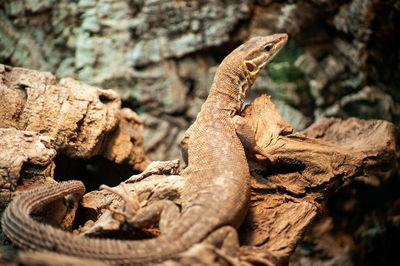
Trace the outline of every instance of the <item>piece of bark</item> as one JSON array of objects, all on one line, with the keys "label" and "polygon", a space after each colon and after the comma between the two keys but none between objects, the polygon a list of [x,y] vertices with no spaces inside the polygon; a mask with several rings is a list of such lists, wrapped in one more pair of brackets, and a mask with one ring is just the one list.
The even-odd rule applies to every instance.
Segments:
[{"label": "piece of bark", "polygon": [[[80,230],[83,234],[90,235],[98,235],[105,231],[116,231],[120,229],[121,223],[115,223],[115,219],[110,214],[109,209],[121,209],[125,206],[125,202],[118,196],[108,190],[103,189],[90,192],[84,195],[81,202],[83,211],[93,222],[89,222]],[[165,176],[154,171],[151,171],[152,175],[147,177],[141,181],[130,183],[124,183],[130,193],[137,193],[139,202],[144,203],[143,206],[149,205],[155,201],[166,199],[171,200],[178,204],[181,204],[180,197],[184,181],[181,176],[173,175]],[[164,164],[167,169],[160,169],[160,173],[170,170],[170,165]],[[123,192],[120,185],[114,188]],[[174,160],[170,163],[174,164]]]},{"label": "piece of bark", "polygon": [[132,165],[135,170],[142,171],[147,167],[150,162],[145,155],[143,139],[143,123],[137,114],[129,108],[123,108],[120,113],[121,117],[120,118],[118,127],[108,135],[105,141],[104,149],[101,153],[106,158],[118,164],[125,164]]},{"label": "piece of bark", "polygon": [[[330,233],[335,231],[335,226],[332,217],[323,216],[318,218],[317,221],[309,228],[305,234],[301,244],[297,248],[295,252],[291,255],[289,264],[293,266],[310,265],[360,265],[354,262],[354,259],[351,254],[353,253],[356,246],[354,240],[350,237],[340,233],[335,233],[334,235]],[[316,257],[310,256],[302,248],[303,245],[309,245],[312,247],[309,252],[318,254]],[[368,265],[374,265],[373,263]]]},{"label": "piece of bark", "polygon": [[[97,155],[101,155],[116,163],[129,165],[136,170],[143,170],[149,162],[144,153],[142,132],[143,124],[134,112],[126,108],[121,110],[121,99],[113,92],[100,89],[82,84],[72,79],[66,78],[57,83],[55,77],[50,73],[18,68],[14,68],[0,64],[0,209],[5,208],[10,200],[19,193],[25,190],[54,181],[54,159],[57,154],[63,154],[72,158],[78,158],[87,159]],[[66,230],[71,230],[77,206],[77,198],[68,197],[51,203],[39,209],[34,213],[41,221]]]},{"label": "piece of bark", "polygon": [[[54,147],[54,139],[35,132],[17,130],[13,128],[0,128],[0,210],[4,209],[11,200],[17,195],[28,189],[43,185],[54,181],[53,176],[55,165],[53,161],[56,154]],[[78,204],[78,198],[72,196],[52,202],[33,212],[40,220],[52,225],[63,229],[70,230],[72,226]]]},{"label": "piece of bark", "polygon": [[[305,230],[322,209],[324,201],[340,186],[346,181],[357,176],[381,173],[381,165],[394,165],[396,158],[396,142],[395,127],[391,122],[375,120],[351,120],[347,121],[335,120],[337,127],[312,126],[304,132],[311,136],[316,129],[317,135],[336,136],[341,135],[347,137],[344,141],[329,142],[319,139],[308,137],[299,133],[286,135],[286,124],[274,110],[274,106],[269,97],[264,95],[258,98],[244,110],[243,114],[256,134],[256,142],[264,151],[271,156],[272,164],[269,168],[261,168],[252,167],[252,191],[251,204],[247,219],[242,227],[241,236],[242,243],[249,246],[257,246],[260,251],[265,250],[273,254],[279,263],[286,263],[290,255],[300,240]],[[356,125],[361,129],[354,135]],[[278,135],[270,132],[280,132]],[[243,250],[246,254],[246,246]]]},{"label": "piece of bark", "polygon": [[373,185],[378,186],[389,178],[396,170],[396,160],[394,159],[396,147],[399,143],[398,129],[391,123],[381,120],[364,120],[352,117],[346,120],[335,118],[328,118],[320,120],[301,132],[304,135],[311,138],[321,139],[330,143],[335,144],[353,151],[359,151],[363,153],[365,157],[364,162],[364,171],[367,172],[363,180]]},{"label": "piece of bark", "polygon": [[54,138],[43,136],[35,132],[25,131],[20,131],[13,128],[0,128],[0,210],[5,207],[11,199],[15,191],[19,193],[27,188],[47,183],[53,176],[55,166],[53,160],[56,154],[54,147]]},{"label": "piece of bark", "polygon": [[[71,158],[78,158],[87,159],[99,155],[103,156],[113,161],[132,164],[133,169],[143,170],[149,162],[144,155],[144,151],[142,135],[142,123],[135,113],[125,110],[121,110],[121,101],[118,95],[110,90],[104,90],[84,84],[70,78],[64,78],[57,83],[55,76],[50,73],[20,68],[14,68],[0,64],[0,127],[6,128],[13,127],[22,130],[34,131],[55,139],[55,148],[58,154],[63,154]],[[134,126],[128,129],[127,126]],[[122,152],[125,148],[127,152]]]}]

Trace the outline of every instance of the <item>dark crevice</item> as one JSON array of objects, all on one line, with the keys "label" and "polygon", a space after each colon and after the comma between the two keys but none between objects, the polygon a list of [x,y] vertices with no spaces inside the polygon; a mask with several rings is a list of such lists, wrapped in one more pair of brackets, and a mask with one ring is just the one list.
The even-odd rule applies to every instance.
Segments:
[{"label": "dark crevice", "polygon": [[12,70],[12,63],[8,57],[7,59],[3,60],[2,64],[4,65],[4,68],[6,72],[11,72]]},{"label": "dark crevice", "polygon": [[99,95],[99,99],[103,104],[108,105],[106,104],[110,103],[114,101],[114,99],[109,97],[106,95],[101,94]]},{"label": "dark crevice", "polygon": [[129,108],[139,114],[141,114],[145,112],[146,110],[146,106],[142,103],[135,97],[133,96],[131,96],[122,101],[121,109],[122,108]]},{"label": "dark crevice", "polygon": [[23,94],[24,99],[22,103],[21,101],[20,108],[18,110],[17,109],[13,115],[13,119],[15,119],[15,121],[19,121],[22,114],[25,108],[25,104],[26,104],[28,98],[28,94],[27,90],[28,86],[23,84],[19,84],[18,86],[18,90],[22,92]]},{"label": "dark crevice", "polygon": [[91,105],[89,102],[89,106],[88,104],[86,112],[87,113],[83,114],[82,118],[78,121],[76,123],[77,128],[76,128],[75,132],[76,130],[76,137],[72,137],[70,141],[72,142],[76,142],[79,137],[81,132],[82,132],[82,127],[85,121],[86,115],[87,117],[88,110],[90,110],[90,105]]},{"label": "dark crevice", "polygon": [[17,183],[20,185],[22,184],[23,180],[31,179],[42,174],[46,169],[49,165],[48,164],[44,165],[41,165],[28,162],[23,163],[20,173],[21,178],[19,178]]},{"label": "dark crevice", "polygon": [[25,89],[29,86],[23,84],[19,84],[18,87],[18,89],[24,93],[25,97],[26,100],[28,96],[27,89]]},{"label": "dark crevice", "polygon": [[76,159],[69,158],[63,155],[59,155],[54,159],[56,166],[54,176],[55,180],[60,181],[64,181],[74,179],[80,180],[84,182],[86,188],[86,192],[97,190],[101,184],[106,184],[110,186],[115,186],[129,177],[139,172],[134,171],[130,165],[116,164],[102,157],[98,156],[87,160],[81,159]]},{"label": "dark crevice", "polygon": [[[337,235],[345,233],[352,237],[359,244],[356,248],[355,253],[355,265],[397,265],[400,258],[398,253],[397,244],[400,239],[400,233],[397,222],[394,218],[400,212],[399,195],[400,180],[399,176],[393,176],[384,182],[379,186],[373,186],[361,181],[355,180],[344,187],[330,197],[327,203],[327,207],[329,214],[333,219],[333,225],[332,234]],[[397,259],[397,263],[393,262]]]},{"label": "dark crevice", "polygon": [[305,170],[306,166],[299,160],[292,158],[281,157],[274,160],[274,162],[268,167],[268,171],[262,175],[266,177],[273,175],[279,174],[300,173],[300,174]]},{"label": "dark crevice", "polygon": [[[252,188],[252,191],[258,194],[262,194],[265,195],[270,194],[274,194],[287,195],[297,199],[302,198],[307,194],[305,193],[295,193],[289,190],[288,190],[283,186],[276,186],[278,187],[270,188]],[[288,197],[286,200],[290,200]]]}]

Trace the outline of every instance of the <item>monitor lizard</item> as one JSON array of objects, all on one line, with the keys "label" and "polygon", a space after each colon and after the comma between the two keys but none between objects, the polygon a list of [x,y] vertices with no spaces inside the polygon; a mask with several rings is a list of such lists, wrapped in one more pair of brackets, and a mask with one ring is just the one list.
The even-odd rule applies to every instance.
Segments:
[{"label": "monitor lizard", "polygon": [[85,188],[81,181],[68,181],[42,186],[17,196],[8,206],[3,214],[1,222],[3,231],[14,243],[23,248],[38,250],[45,250],[88,259],[95,259],[111,264],[128,264],[133,265],[155,263],[174,258],[195,244],[204,241],[214,244],[224,249],[229,254],[236,256],[239,248],[237,233],[235,229],[240,225],[246,214],[249,203],[250,191],[249,179],[250,175],[245,150],[260,151],[255,145],[254,134],[239,115],[246,95],[260,71],[281,49],[287,41],[287,34],[276,34],[268,36],[252,38],[231,52],[222,62],[218,68],[208,97],[203,105],[194,123],[187,131],[182,141],[184,158],[187,165],[182,174],[184,180],[181,211],[172,201],[162,200],[139,209],[131,224],[140,227],[151,221],[159,220],[161,236],[153,239],[138,240],[97,239],[72,234],[39,222],[30,217],[30,213],[37,208],[72,193],[83,195]]}]

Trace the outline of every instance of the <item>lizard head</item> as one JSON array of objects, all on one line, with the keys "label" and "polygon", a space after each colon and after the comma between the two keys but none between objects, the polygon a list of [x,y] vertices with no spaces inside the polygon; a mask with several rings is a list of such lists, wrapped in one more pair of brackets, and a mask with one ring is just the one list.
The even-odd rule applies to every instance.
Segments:
[{"label": "lizard head", "polygon": [[261,69],[270,62],[277,53],[283,48],[286,43],[288,39],[288,35],[284,33],[280,33],[282,34],[277,34],[266,36],[253,37],[248,41],[240,46],[236,49],[239,56],[242,62],[242,66],[239,70],[243,73],[237,73],[240,78],[240,83],[238,96],[240,101],[243,102],[245,97],[247,94],[249,89],[252,85],[257,77]]}]

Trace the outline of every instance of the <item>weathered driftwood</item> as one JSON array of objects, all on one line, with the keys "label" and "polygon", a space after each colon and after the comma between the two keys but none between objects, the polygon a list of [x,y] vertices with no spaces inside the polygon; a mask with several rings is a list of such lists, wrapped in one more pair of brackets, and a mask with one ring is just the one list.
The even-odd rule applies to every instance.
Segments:
[{"label": "weathered driftwood", "polygon": [[[339,119],[324,119],[313,125],[301,133],[291,133],[292,129],[281,117],[268,96],[261,96],[245,109],[243,114],[255,132],[258,145],[271,156],[271,164],[249,157],[252,176],[252,193],[250,209],[246,220],[240,230],[242,249],[241,263],[248,261],[269,264],[285,263],[301,239],[304,232],[318,214],[322,212],[325,199],[347,180],[360,176],[383,178],[393,169],[396,156],[396,130],[394,125],[387,121],[351,119],[343,121]],[[163,165],[168,172],[172,167],[164,162],[160,164],[153,164],[146,172],[154,174],[149,176],[141,175],[130,178],[138,182],[116,187],[118,194],[125,194],[124,188],[138,195],[139,201],[148,204],[155,200],[166,198],[179,203],[179,195],[183,180],[177,175],[163,176]],[[84,229],[90,235],[106,230],[119,230],[119,226],[106,210],[110,207],[115,208],[121,207],[123,203],[119,197],[107,190],[86,193],[82,203],[85,208],[102,217],[99,221]],[[206,263],[218,259],[235,264],[240,262],[235,258],[230,258],[207,246],[200,244],[183,253],[178,263]]]},{"label": "weathered driftwood", "polygon": [[259,250],[266,250],[275,256],[278,262],[286,262],[307,227],[320,211],[328,196],[346,181],[357,176],[380,175],[392,171],[396,158],[396,130],[393,124],[386,121],[353,119],[345,121],[338,119],[325,119],[309,127],[303,134],[297,133],[285,135],[287,132],[285,124],[279,116],[268,96],[260,96],[244,112],[245,117],[256,133],[256,140],[258,144],[266,153],[271,154],[272,166],[266,169],[252,169],[253,179],[253,189],[252,202],[247,220],[242,228],[242,243],[246,245],[257,246]]},{"label": "weathered driftwood", "polygon": [[55,166],[53,161],[56,154],[54,147],[54,138],[47,137],[35,132],[17,130],[13,128],[0,128],[0,209],[4,209],[11,198],[14,191],[18,192],[30,187],[43,184],[48,182],[48,178],[52,178]]},{"label": "weathered driftwood", "polygon": [[[143,138],[142,134],[143,125],[137,114],[126,108],[121,109],[121,100],[115,92],[103,90],[82,84],[72,79],[67,78],[61,80],[57,83],[55,76],[49,73],[20,68],[14,68],[0,64],[0,210],[4,209],[10,200],[17,194],[27,189],[50,182],[54,182],[55,157],[60,154],[73,158],[88,159],[95,156],[102,156],[115,163],[129,165],[134,170],[141,171],[148,165],[149,161],[144,155]],[[77,206],[77,199],[72,196],[67,199],[56,201],[43,208],[39,209],[35,214],[43,221],[67,230],[71,230]]]},{"label": "weathered driftwood", "polygon": [[0,64],[0,208],[4,208],[11,199],[14,194],[39,184],[50,182],[53,177],[55,165],[53,161],[56,155],[64,155],[70,158],[88,159],[95,156],[102,156],[117,164],[131,165],[132,170],[142,171],[148,165],[149,161],[144,154],[143,139],[142,133],[143,125],[138,115],[131,110],[126,108],[121,109],[121,100],[115,92],[100,89],[80,83],[70,78],[62,79],[57,83],[55,76],[49,73],[20,68],[14,68]]},{"label": "weathered driftwood", "polygon": [[142,131],[143,127],[141,120],[134,112],[128,109],[121,109],[121,101],[118,95],[110,90],[104,90],[81,83],[70,78],[65,78],[57,82],[56,77],[50,73],[20,68],[14,68],[0,64],[0,128],[8,128],[12,127],[21,130],[37,132],[43,135],[54,138],[54,147],[58,154],[62,154],[72,158],[78,158],[87,159],[99,155],[117,163],[131,164],[134,169],[143,170],[149,163],[144,154]]}]

